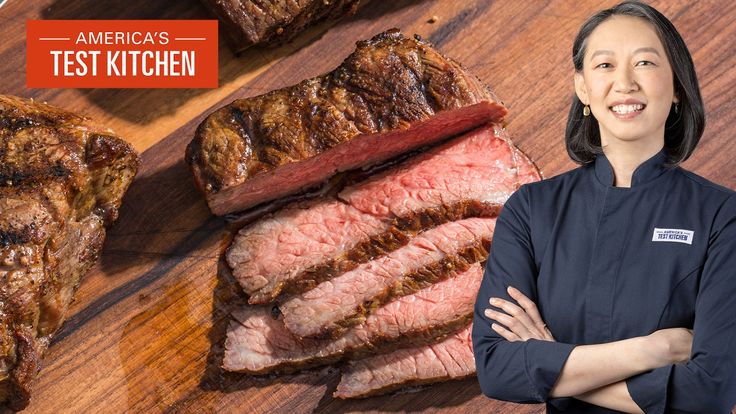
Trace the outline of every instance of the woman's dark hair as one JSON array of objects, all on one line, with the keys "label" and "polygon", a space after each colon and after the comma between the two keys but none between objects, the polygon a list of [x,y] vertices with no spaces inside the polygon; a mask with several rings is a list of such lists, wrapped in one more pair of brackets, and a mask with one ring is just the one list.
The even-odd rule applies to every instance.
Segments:
[{"label": "woman's dark hair", "polygon": [[[614,16],[630,16],[644,19],[652,25],[663,45],[673,71],[674,91],[679,100],[679,111],[671,109],[665,124],[665,149],[669,158],[668,165],[673,166],[685,161],[693,152],[701,137],[705,126],[704,107],[692,58],[683,39],[672,23],[656,9],[644,3],[636,1],[625,1],[609,9],[603,10],[590,17],[582,26],[574,41],[572,52],[573,61],[576,72],[582,72],[587,40],[590,35],[601,23]],[[596,155],[602,153],[598,121],[592,116],[582,116],[584,104],[574,95],[569,113],[565,138],[568,153],[572,160],[580,164],[587,164],[594,160]]]}]

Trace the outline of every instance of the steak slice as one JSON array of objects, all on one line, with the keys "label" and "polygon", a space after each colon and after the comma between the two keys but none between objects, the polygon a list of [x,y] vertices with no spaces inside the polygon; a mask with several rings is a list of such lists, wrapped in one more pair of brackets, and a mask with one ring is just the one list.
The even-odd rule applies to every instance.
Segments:
[{"label": "steak slice", "polygon": [[[504,204],[507,198],[524,182],[519,181],[516,155],[517,149],[491,125],[487,125],[448,142],[409,161],[405,165],[367,180],[359,185],[348,187],[339,193],[339,198],[360,211],[382,217],[394,217],[399,219],[402,228],[422,229],[435,223],[407,224],[407,219],[417,219],[417,211],[435,218],[444,216],[436,210],[446,210],[465,201],[474,201],[485,205],[498,207]],[[499,210],[490,210],[497,214]],[[454,220],[461,218],[454,215]],[[440,223],[447,221],[440,218]]]},{"label": "steak slice", "polygon": [[244,307],[235,311],[227,335],[223,365],[225,370],[257,374],[262,374],[276,371],[285,372],[332,363],[347,357],[352,358],[390,351],[400,347],[426,344],[466,326],[472,318],[473,307],[483,272],[481,263],[473,263],[468,270],[454,277],[429,286],[414,294],[402,297],[375,310],[363,323],[348,330],[345,335],[337,339],[321,340],[309,339],[299,340],[286,329],[282,321],[273,318],[269,309],[262,307]]},{"label": "steak slice", "polygon": [[313,289],[289,299],[280,306],[286,328],[300,338],[317,337],[338,337],[350,327],[361,323],[378,307],[396,298],[413,293],[431,284],[467,270],[472,263],[484,260],[487,256],[495,224],[495,218],[472,218],[464,220],[447,223],[419,234],[405,246],[387,255],[359,266],[355,269],[319,285]]},{"label": "steak slice", "polygon": [[356,261],[366,261],[360,256],[371,256],[381,249],[390,250],[407,243],[404,235],[392,229],[388,220],[363,213],[338,200],[330,199],[295,204],[280,211],[272,217],[257,222],[240,230],[226,254],[226,259],[233,270],[233,274],[249,297],[250,304],[266,303],[275,299],[279,294],[300,292],[309,289],[330,275],[339,273],[354,267]]},{"label": "steak slice", "polygon": [[235,52],[238,53],[254,45],[276,45],[284,43],[290,40],[309,26],[321,20],[327,19],[334,20],[346,15],[353,14],[357,10],[360,0],[333,0],[329,1],[321,0],[272,0],[268,1],[244,0],[203,0],[203,2],[220,21],[229,40]]},{"label": "steak slice", "polygon": [[[383,255],[407,243],[414,232],[450,221],[473,217],[494,217],[508,197],[523,183],[539,180],[539,174],[528,159],[515,148],[500,130],[494,130],[493,126],[485,126],[412,158],[363,182],[346,188],[339,194],[338,199],[328,198],[293,204],[240,230],[226,254],[227,261],[252,304],[274,301],[280,294],[300,293],[374,258]],[[529,171],[519,178],[517,171]]]},{"label": "steak slice", "polygon": [[192,169],[196,185],[204,193],[212,213],[219,215],[242,210],[320,184],[338,172],[374,164],[488,123],[500,124],[508,111],[494,101],[493,95],[479,80],[465,71],[456,63],[440,54],[424,41],[404,37],[396,28],[359,43],[355,51],[333,72],[263,95],[235,101],[209,115],[199,126],[186,152],[186,159]]},{"label": "steak slice", "polygon": [[359,398],[386,393],[404,387],[467,377],[474,375],[476,370],[471,338],[471,325],[438,343],[414,348],[401,349],[387,354],[382,354],[351,362],[343,371],[341,380],[333,396],[337,398]]},{"label": "steak slice", "polygon": [[41,357],[63,320],[81,278],[95,262],[101,250],[105,235],[105,228],[116,220],[122,197],[137,171],[140,161],[137,153],[124,141],[85,118],[51,106],[11,96],[0,95],[0,405],[5,404],[13,409],[22,409],[29,403],[30,385],[38,369]]}]

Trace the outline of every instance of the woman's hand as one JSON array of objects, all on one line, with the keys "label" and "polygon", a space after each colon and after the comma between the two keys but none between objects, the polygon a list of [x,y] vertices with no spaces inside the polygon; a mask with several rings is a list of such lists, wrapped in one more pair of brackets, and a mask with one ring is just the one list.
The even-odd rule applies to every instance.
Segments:
[{"label": "woman's hand", "polygon": [[670,328],[656,331],[646,337],[646,340],[650,343],[647,349],[652,352],[651,358],[654,360],[658,367],[673,364],[683,363],[689,361],[691,353],[693,338],[692,330],[684,328]]},{"label": "woman's hand", "polygon": [[502,312],[489,308],[485,310],[485,316],[498,322],[491,325],[491,328],[501,336],[510,341],[525,341],[529,339],[535,339],[551,341],[556,341],[539,314],[536,304],[515,288],[509,287],[507,290],[509,294],[519,305],[513,303],[499,298],[490,298],[489,303],[494,307],[501,309]]}]

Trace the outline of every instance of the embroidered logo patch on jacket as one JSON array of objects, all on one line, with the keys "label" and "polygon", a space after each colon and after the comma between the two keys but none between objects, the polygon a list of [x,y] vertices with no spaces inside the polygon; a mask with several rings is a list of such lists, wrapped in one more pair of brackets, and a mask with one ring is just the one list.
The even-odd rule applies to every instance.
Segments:
[{"label": "embroidered logo patch on jacket", "polygon": [[690,244],[691,246],[694,234],[694,231],[690,230],[678,229],[672,229],[654,228],[653,234],[652,241],[667,242],[675,242]]}]

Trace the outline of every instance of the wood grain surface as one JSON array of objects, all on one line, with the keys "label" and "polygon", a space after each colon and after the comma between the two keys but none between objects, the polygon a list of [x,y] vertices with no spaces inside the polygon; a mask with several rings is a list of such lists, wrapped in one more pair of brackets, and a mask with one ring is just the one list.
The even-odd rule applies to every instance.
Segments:
[{"label": "wood grain surface", "polygon": [[[27,412],[49,413],[188,412],[276,413],[377,411],[382,412],[436,412],[541,413],[545,406],[509,404],[484,398],[474,379],[438,384],[410,392],[355,401],[341,401],[330,398],[340,377],[335,367],[293,375],[261,378],[223,373],[219,366],[229,308],[240,299],[220,259],[231,234],[223,220],[210,215],[202,198],[194,189],[182,154],[200,120],[210,111],[237,98],[260,94],[331,70],[354,49],[354,43],[394,26],[409,34],[420,34],[485,81],[510,107],[508,128],[520,148],[530,155],[548,178],[573,167],[565,152],[563,138],[566,115],[573,91],[570,47],[579,25],[593,12],[616,2],[560,0],[521,2],[481,0],[373,1],[362,7],[356,15],[335,24],[320,24],[279,49],[252,49],[236,57],[220,42],[220,88],[211,90],[25,89],[25,20],[30,19],[208,19],[207,11],[195,0],[11,0],[0,9],[0,92],[39,99],[92,117],[115,130],[143,152],[143,166],[124,201],[119,220],[109,233],[101,259],[85,278],[69,316],[46,355]],[[736,188],[736,149],[733,143],[736,96],[736,1],[652,1],[679,29],[693,54],[706,106],[708,127],[699,147],[685,167],[729,188]]]}]

